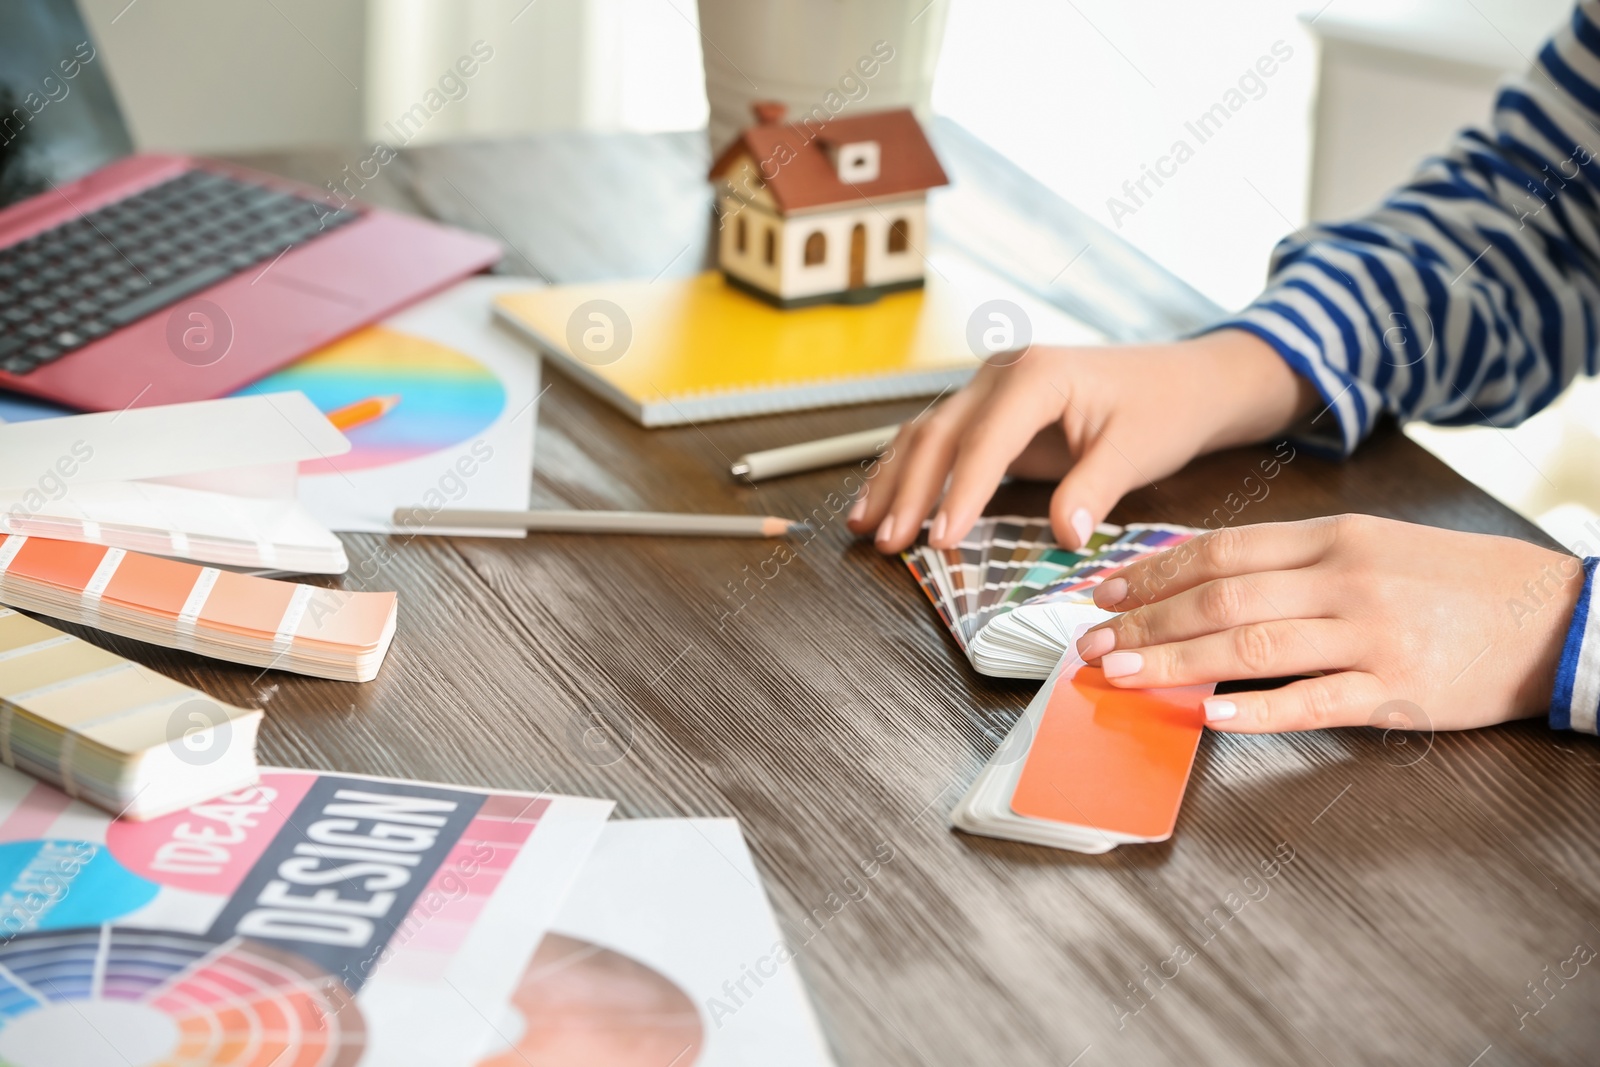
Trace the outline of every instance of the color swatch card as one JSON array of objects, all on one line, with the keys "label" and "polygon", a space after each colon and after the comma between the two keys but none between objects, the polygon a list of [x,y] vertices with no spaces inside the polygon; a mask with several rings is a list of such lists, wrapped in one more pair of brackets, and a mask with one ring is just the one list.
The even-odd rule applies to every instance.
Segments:
[{"label": "color swatch card", "polygon": [[902,556],[957,643],[979,673],[998,677],[1045,678],[1068,648],[1072,631],[1110,616],[1092,603],[1093,588],[1118,568],[1188,540],[1198,531],[1180,527],[1138,523],[1124,528],[1103,523],[1083,551],[1070,550],[1055,542],[1048,519],[985,515],[955,548],[941,550],[925,545],[915,546]]},{"label": "color swatch card", "polygon": [[[529,507],[540,373],[540,358],[492,316],[491,301],[499,294],[530,289],[530,279],[482,276],[468,279],[371,326],[360,329],[245,388],[240,398],[292,389],[306,394],[315,406],[328,413],[357,412],[365,402],[381,398],[380,413],[345,428],[351,449],[339,456],[313,457],[300,464],[299,500],[318,520],[337,531],[396,532],[392,517],[397,508],[418,508],[425,514],[445,509],[523,510]],[[525,531],[430,527],[430,533],[523,538]]]},{"label": "color swatch card", "polygon": [[1155,690],[1120,689],[1109,684],[1100,669],[1087,667],[1073,654],[1059,664],[952,813],[952,825],[968,832],[1088,853],[1102,853],[1120,844],[1167,840],[1173,831],[1204,723],[1203,701],[1215,688],[1211,685]]},{"label": "color swatch card", "polygon": [[375,677],[395,632],[397,599],[393,592],[349,592],[251,576],[90,544],[10,534],[0,542],[0,603],[79,623],[148,642],[239,663],[346,681],[366,681]]},{"label": "color swatch card", "polygon": [[10,609],[0,608],[0,762],[37,776],[75,797],[134,820],[159,816],[256,781],[255,738],[262,713],[218,703],[195,690]]},{"label": "color swatch card", "polygon": [[560,907],[612,810],[608,801],[296,770],[263,769],[257,783],[150,822],[114,820],[41,783],[0,767],[0,897],[11,903],[0,960],[0,1063],[22,1067],[105,1067],[109,1065],[252,1065],[256,1067],[470,1067],[490,1040],[528,961]]},{"label": "color swatch card", "polygon": [[[791,944],[780,930],[737,822],[731,819],[628,819],[608,823],[543,942],[526,967],[509,1010],[495,1028],[501,1036],[477,1067],[831,1067],[832,1059],[807,997]],[[851,892],[865,893],[893,848],[885,845],[844,882]],[[806,926],[797,936],[816,936],[815,926]]]},{"label": "color swatch card", "polygon": [[294,498],[242,496],[150,481],[67,483],[58,495],[0,490],[0,534],[22,534],[77,541],[231,567],[299,573],[342,574],[349,566],[343,543]]}]

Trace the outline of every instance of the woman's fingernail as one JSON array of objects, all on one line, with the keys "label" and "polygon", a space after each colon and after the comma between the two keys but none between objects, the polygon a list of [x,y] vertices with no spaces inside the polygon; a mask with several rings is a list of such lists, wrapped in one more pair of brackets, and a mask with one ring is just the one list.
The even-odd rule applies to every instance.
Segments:
[{"label": "woman's fingernail", "polygon": [[865,515],[867,501],[864,495],[855,502],[848,514],[847,518],[849,522],[854,523],[859,522]]},{"label": "woman's fingernail", "polygon": [[1115,635],[1111,629],[1105,628],[1089,632],[1078,643],[1077,647],[1080,658],[1086,662],[1101,658],[1114,649],[1115,645]]},{"label": "woman's fingernail", "polygon": [[1093,536],[1095,525],[1092,515],[1084,508],[1080,507],[1073,512],[1070,518],[1070,526],[1078,539],[1080,547],[1086,547]]},{"label": "woman's fingernail", "polygon": [[880,546],[885,546],[892,540],[894,532],[894,517],[891,515],[885,517],[878,529],[875,539],[876,543]]},{"label": "woman's fingernail", "polygon": [[1234,702],[1224,699],[1213,697],[1202,701],[1206,722],[1216,722],[1234,718],[1237,713],[1237,707]]},{"label": "woman's fingernail", "polygon": [[947,515],[942,511],[937,514],[932,523],[929,533],[929,543],[931,544],[942,540],[948,524]]},{"label": "woman's fingernail", "polygon": [[1143,665],[1142,655],[1138,652],[1126,651],[1118,651],[1108,653],[1102,657],[1102,668],[1104,675],[1108,678],[1122,677],[1134,674],[1141,670]]},{"label": "woman's fingernail", "polygon": [[1095,588],[1093,592],[1093,599],[1096,605],[1104,609],[1109,609],[1125,600],[1128,595],[1129,587],[1127,580],[1122,578],[1113,578],[1107,580]]}]

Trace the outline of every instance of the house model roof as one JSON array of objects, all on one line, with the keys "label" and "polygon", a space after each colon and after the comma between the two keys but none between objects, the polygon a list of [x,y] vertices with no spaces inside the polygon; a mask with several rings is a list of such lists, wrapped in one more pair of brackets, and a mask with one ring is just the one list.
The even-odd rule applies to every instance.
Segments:
[{"label": "house model roof", "polygon": [[[742,155],[749,154],[782,213],[787,213],[869,199],[905,196],[949,183],[917,119],[909,109],[894,109],[832,119],[825,124],[785,122],[785,105],[773,102],[760,102],[752,106],[758,120],[725,149],[712,166],[709,178],[727,177]],[[874,141],[880,148],[877,175],[869,181],[849,182],[842,180],[829,152],[839,147]]]}]

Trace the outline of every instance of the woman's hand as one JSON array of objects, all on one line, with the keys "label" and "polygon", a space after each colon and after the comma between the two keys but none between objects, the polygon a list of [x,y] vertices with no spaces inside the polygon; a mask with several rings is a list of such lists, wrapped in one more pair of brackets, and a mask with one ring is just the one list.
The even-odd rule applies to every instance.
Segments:
[{"label": "woman's hand", "polygon": [[1060,481],[1049,508],[1055,537],[1070,548],[1080,547],[1125,492],[1175,472],[1200,453],[1269,438],[1312,409],[1315,391],[1261,340],[1241,331],[1221,331],[1200,338],[1164,345],[1090,349],[1031,348],[1011,365],[986,364],[964,389],[900,431],[890,456],[850,514],[849,525],[856,533],[872,532],[881,551],[901,551],[915,540],[934,505],[945,495],[929,531],[929,544],[949,548],[967,534],[1004,476]]},{"label": "woman's hand", "polygon": [[1584,580],[1579,559],[1516,539],[1455,532],[1364,516],[1224,528],[1128,566],[1096,589],[1097,605],[1123,614],[1085,633],[1077,647],[1085,661],[1099,661],[1112,685],[1153,687],[1322,673],[1271,691],[1231,693],[1206,700],[1207,721],[1220,731],[1269,732],[1374,724],[1380,708],[1393,701],[1409,701],[1421,709],[1424,721],[1381,724],[1451,730],[1472,728],[1546,712],[1562,646]]}]

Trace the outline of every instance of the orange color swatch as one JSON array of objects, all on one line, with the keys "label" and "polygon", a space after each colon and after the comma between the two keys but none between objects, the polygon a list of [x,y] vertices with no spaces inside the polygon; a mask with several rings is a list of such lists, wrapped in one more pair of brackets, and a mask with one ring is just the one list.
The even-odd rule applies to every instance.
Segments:
[{"label": "orange color swatch", "polygon": [[135,553],[128,553],[119,565],[104,591],[104,599],[116,602],[167,618],[176,619],[181,612],[198,576],[198,570],[193,564]]},{"label": "orange color swatch", "polygon": [[343,591],[240,574],[103,546],[16,534],[0,537],[0,603],[93,626],[102,630],[235,662],[351,681],[368,681],[376,674],[395,632],[396,596],[391,592]]},{"label": "orange color swatch", "polygon": [[1203,728],[1202,701],[1215,690],[1212,685],[1153,690],[1120,689],[1109,684],[1099,668],[1082,667],[1071,677],[1063,676],[1056,682],[1011,801],[1012,810],[1019,816],[1093,828],[1134,839],[1163,840],[1171,836]]},{"label": "orange color swatch", "polygon": [[199,618],[207,627],[249,633],[276,634],[296,587],[293,583],[263,579],[225,571],[220,573],[203,606]]},{"label": "orange color swatch", "polygon": [[7,568],[7,575],[70,590],[81,591],[87,586],[107,552],[106,546],[34,537],[28,539]]}]

